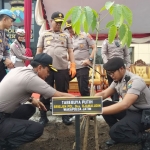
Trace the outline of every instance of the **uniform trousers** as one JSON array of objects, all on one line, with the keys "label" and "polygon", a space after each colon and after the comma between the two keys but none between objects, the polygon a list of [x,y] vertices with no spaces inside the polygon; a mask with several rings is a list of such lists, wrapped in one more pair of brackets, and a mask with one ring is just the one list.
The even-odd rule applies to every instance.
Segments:
[{"label": "uniform trousers", "polygon": [[[58,91],[67,93],[69,88],[69,70],[67,69],[65,70],[58,70],[57,72],[51,71],[50,74],[46,80],[46,81],[50,86],[54,87],[54,82],[55,84],[56,90]],[[44,98],[42,95],[40,98],[41,103],[42,101],[45,106],[46,106],[47,110],[51,109],[50,108],[50,99],[44,99]]]},{"label": "uniform trousers", "polygon": [[88,86],[89,84],[89,68],[85,67],[83,68],[77,69],[76,72],[76,76],[78,81],[78,85],[81,96],[89,96],[90,94]]},{"label": "uniform trousers", "polygon": [[[116,90],[115,92],[111,97],[112,101],[119,101],[119,95]],[[107,77],[109,85],[112,85],[110,84],[114,81],[113,80],[108,74]]]},{"label": "uniform trousers", "polygon": [[5,147],[9,146],[13,147],[17,147],[21,145],[26,143],[31,142],[38,138],[42,135],[43,131],[43,125],[42,125],[37,122],[32,121],[28,120],[35,112],[36,110],[34,106],[30,104],[26,104],[22,105],[11,114],[7,114],[2,112],[0,112],[0,147]]},{"label": "uniform trousers", "polygon": [[6,68],[3,62],[1,60],[0,63],[0,82],[1,82],[3,78],[4,78],[6,74],[6,69],[5,71]]},{"label": "uniform trousers", "polygon": [[[110,129],[110,130],[109,134],[111,138],[115,141],[119,143],[138,143],[142,142],[142,134],[145,130],[150,128],[150,126],[146,126],[146,127],[141,123],[142,111],[143,110],[136,111],[130,110],[126,110],[119,113],[110,115],[103,115],[103,117],[108,125],[109,125]],[[109,106],[115,104],[115,102],[107,100],[103,102],[103,107]]]}]

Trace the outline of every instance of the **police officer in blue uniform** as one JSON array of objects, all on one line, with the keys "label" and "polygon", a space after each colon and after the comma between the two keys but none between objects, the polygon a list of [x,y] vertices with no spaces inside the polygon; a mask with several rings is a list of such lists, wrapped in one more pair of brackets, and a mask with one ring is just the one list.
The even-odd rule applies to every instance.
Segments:
[{"label": "police officer in blue uniform", "polygon": [[8,29],[12,26],[14,21],[15,21],[16,17],[14,13],[11,11],[7,9],[4,9],[0,10],[0,83],[2,79],[3,79],[6,74],[6,69],[9,68],[14,68],[14,66],[11,60],[10,59],[10,54],[8,50],[9,50],[9,44],[8,39],[4,30],[7,29]]}]

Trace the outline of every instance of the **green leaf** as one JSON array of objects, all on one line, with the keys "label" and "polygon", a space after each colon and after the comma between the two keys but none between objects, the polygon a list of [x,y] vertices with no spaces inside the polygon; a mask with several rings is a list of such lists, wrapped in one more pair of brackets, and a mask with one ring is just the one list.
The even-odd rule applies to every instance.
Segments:
[{"label": "green leaf", "polygon": [[128,36],[128,32],[127,31],[125,35],[124,36],[124,37],[121,42],[122,42],[122,46],[125,46],[127,44]]},{"label": "green leaf", "polygon": [[113,10],[113,14],[112,14],[114,18],[114,23],[117,27],[118,26],[121,18],[122,12],[122,7],[118,4],[116,5],[115,5]]},{"label": "green leaf", "polygon": [[126,20],[130,27],[132,24],[132,11],[126,6],[122,5],[122,14],[125,20]]},{"label": "green leaf", "polygon": [[128,35],[127,46],[129,47],[131,43],[132,39],[132,35],[131,31],[128,31]]},{"label": "green leaf", "polygon": [[73,28],[76,34],[79,34],[80,32],[80,25],[81,23],[79,19],[74,25]]},{"label": "green leaf", "polygon": [[109,12],[111,16],[113,13],[114,7],[114,5],[110,7]]},{"label": "green leaf", "polygon": [[119,29],[119,37],[121,41],[122,41],[127,31],[127,29],[126,24],[122,24],[120,28]]},{"label": "green leaf", "polygon": [[81,7],[80,6],[76,6],[72,11],[72,22],[73,26],[79,19],[81,14]]},{"label": "green leaf", "polygon": [[86,21],[85,20],[83,27],[85,32],[88,33],[89,27]]},{"label": "green leaf", "polygon": [[97,19],[94,17],[93,16],[93,21],[91,25],[92,29],[93,32],[96,28],[97,23]]},{"label": "green leaf", "polygon": [[63,27],[64,25],[68,19],[70,15],[71,15],[73,10],[75,7],[74,7],[70,9],[66,14],[64,18],[64,20],[62,24]]},{"label": "green leaf", "polygon": [[111,21],[106,24],[106,28],[110,28],[113,24],[114,26],[114,21],[113,20]]},{"label": "green leaf", "polygon": [[83,11],[80,17],[81,24],[84,24],[86,17],[85,18],[85,13]]},{"label": "green leaf", "polygon": [[114,26],[111,26],[109,30],[108,37],[109,43],[112,43],[115,38],[117,31],[117,27],[113,25]]},{"label": "green leaf", "polygon": [[94,16],[97,18],[99,15],[94,9],[92,9]]},{"label": "green leaf", "polygon": [[109,2],[111,1],[105,3],[105,7],[108,11],[114,3],[115,2]]},{"label": "green leaf", "polygon": [[100,10],[101,13],[103,11],[106,10],[105,6],[103,6]]},{"label": "green leaf", "polygon": [[85,14],[87,25],[88,23],[88,27],[90,27],[92,23],[93,19],[93,11],[89,6],[85,6],[87,7],[84,7]]}]

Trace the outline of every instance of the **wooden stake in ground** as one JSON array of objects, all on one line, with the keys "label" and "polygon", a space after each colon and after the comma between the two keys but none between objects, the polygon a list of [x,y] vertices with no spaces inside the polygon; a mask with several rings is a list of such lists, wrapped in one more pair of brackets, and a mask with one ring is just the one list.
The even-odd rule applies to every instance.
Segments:
[{"label": "wooden stake in ground", "polygon": [[83,150],[87,150],[87,143],[89,130],[90,117],[88,116],[86,120],[86,124],[84,137],[83,144]]},{"label": "wooden stake in ground", "polygon": [[94,126],[95,134],[95,138],[96,150],[99,150],[98,135],[97,122],[97,120],[95,116],[94,118]]}]

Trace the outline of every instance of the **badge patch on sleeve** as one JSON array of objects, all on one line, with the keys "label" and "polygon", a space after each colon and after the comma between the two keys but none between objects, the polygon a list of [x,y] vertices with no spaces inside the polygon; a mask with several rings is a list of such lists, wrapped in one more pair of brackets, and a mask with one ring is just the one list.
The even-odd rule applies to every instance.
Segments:
[{"label": "badge patch on sleeve", "polygon": [[132,83],[133,81],[132,80],[128,82],[127,87],[129,90],[132,86]]}]

